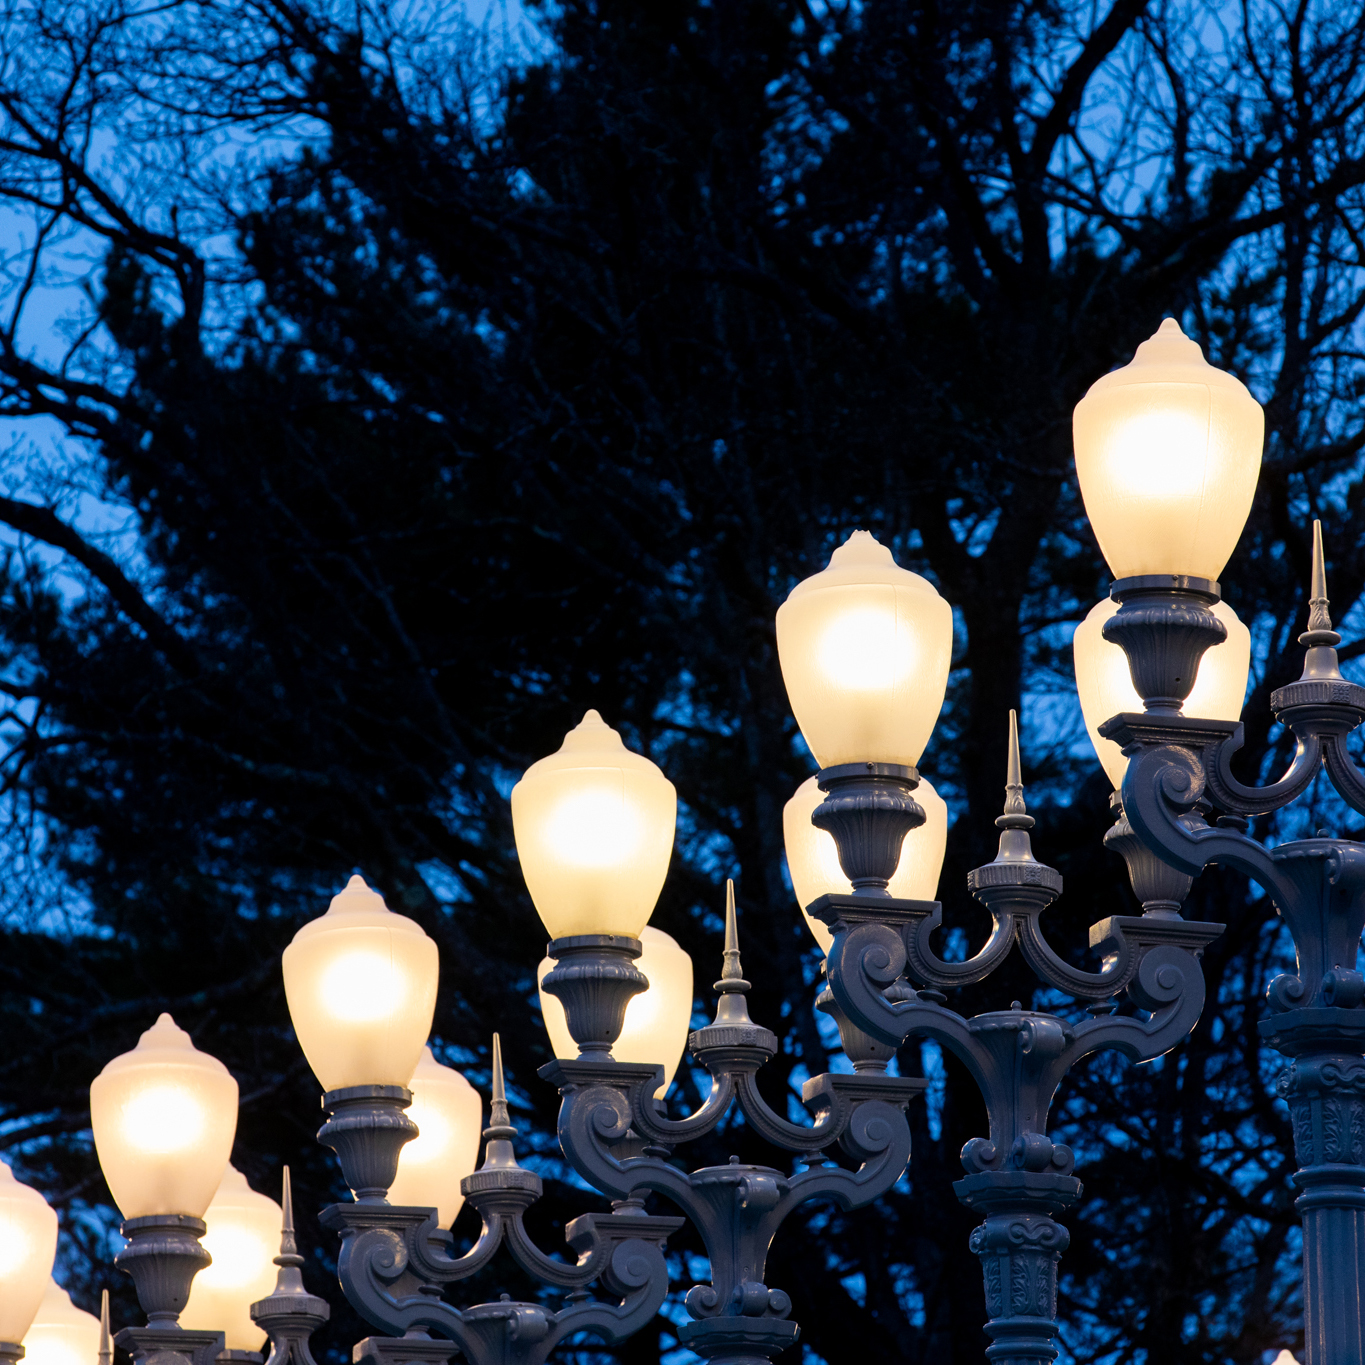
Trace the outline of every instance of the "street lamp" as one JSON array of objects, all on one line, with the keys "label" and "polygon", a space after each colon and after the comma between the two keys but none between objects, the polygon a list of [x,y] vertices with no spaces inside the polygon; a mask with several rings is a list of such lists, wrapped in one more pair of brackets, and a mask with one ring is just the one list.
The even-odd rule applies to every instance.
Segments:
[{"label": "street lamp", "polygon": [[[824,798],[815,776],[805,779],[784,807],[783,818],[785,854],[793,891],[806,923],[823,953],[827,953],[833,938],[827,926],[810,915],[806,907],[825,894],[850,894],[853,888],[839,863],[838,850],[832,835],[812,823],[812,816]],[[949,810],[929,780],[921,777],[915,789],[915,799],[925,813],[925,823],[907,833],[899,855],[899,862],[888,883],[888,891],[895,899],[934,900],[946,849]]]},{"label": "street lamp", "polygon": [[[652,913],[669,866],[676,822],[676,790],[652,761],[629,750],[595,710],[590,710],[557,752],[532,764],[511,791],[511,805],[517,850],[527,887],[551,939],[549,951],[557,966],[541,979],[541,987],[564,1003],[569,1031],[583,1054],[607,1056],[620,1035],[628,1000],[648,988],[646,976],[634,965],[642,950],[639,936]],[[573,984],[581,978],[595,983],[591,991],[576,990]]]},{"label": "street lamp", "polygon": [[436,1207],[440,1228],[450,1229],[464,1202],[460,1184],[477,1166],[482,1120],[482,1103],[478,1094],[461,1073],[436,1061],[429,1046],[425,1048],[409,1083],[413,1098],[408,1114],[418,1128],[418,1136],[403,1146],[400,1152],[396,1176],[387,1194],[391,1204]]},{"label": "street lamp", "polygon": [[116,1338],[139,1360],[160,1350],[181,1350],[205,1334],[179,1329],[178,1316],[186,1304],[193,1276],[211,1260],[201,1243],[206,1227],[202,1219],[226,1167],[235,1135],[239,1086],[220,1061],[196,1049],[189,1036],[164,1012],[133,1049],[111,1060],[92,1083],[90,1093],[92,1127],[97,1154],[109,1188],[124,1217],[121,1230],[128,1241],[114,1262],[133,1278],[148,1327],[127,1329]]},{"label": "street lamp", "polygon": [[[1264,788],[1247,787],[1231,772],[1231,759],[1244,742],[1238,721],[1190,715],[1183,706],[1202,656],[1226,634],[1212,609],[1221,592],[1215,581],[1246,517],[1259,454],[1259,427],[1248,404],[1232,385],[1210,380],[1207,445],[1201,482],[1170,476],[1164,511],[1180,535],[1153,536],[1150,563],[1110,554],[1106,538],[1109,513],[1086,492],[1086,502],[1112,569],[1123,577],[1110,590],[1121,606],[1102,631],[1126,653],[1143,712],[1121,711],[1099,725],[1100,736],[1119,745],[1129,761],[1120,786],[1123,810],[1135,841],[1186,883],[1210,864],[1243,872],[1265,889],[1293,936],[1297,966],[1271,981],[1260,1034],[1292,1063],[1279,1082],[1293,1122],[1302,1221],[1306,1365],[1328,1365],[1365,1358],[1365,1300],[1359,1292],[1365,1257],[1361,1218],[1365,1189],[1365,982],[1355,965],[1365,917],[1365,852],[1356,841],[1321,837],[1268,846],[1248,832],[1251,821],[1297,801],[1323,770],[1349,808],[1365,814],[1365,777],[1347,751],[1346,738],[1365,721],[1365,689],[1342,678],[1329,609],[1321,528],[1314,524],[1307,630],[1298,638],[1306,651],[1301,677],[1271,692],[1271,710],[1296,738],[1296,752],[1286,773]],[[1077,472],[1093,481],[1096,461],[1118,464],[1077,410]],[[1114,422],[1139,424],[1151,398],[1122,386],[1115,389]]]},{"label": "street lamp", "polygon": [[24,1354],[23,1342],[42,1301],[55,1257],[58,1229],[58,1217],[38,1191],[16,1180],[9,1165],[0,1160],[0,1362],[18,1361]]},{"label": "street lamp", "polygon": [[50,1277],[32,1324],[23,1340],[24,1358],[28,1365],[96,1365],[101,1335],[101,1320],[75,1306],[68,1292]]},{"label": "street lamp", "polygon": [[532,764],[512,790],[511,803],[518,857],[533,901],[552,939],[586,935],[611,935],[637,939],[651,915],[666,874],[672,850],[676,815],[676,789],[652,761],[631,751],[595,710],[589,710],[555,753]]},{"label": "street lamp", "polygon": [[1086,511],[1106,560],[1117,580],[1152,575],[1189,576],[1216,581],[1231,554],[1249,513],[1260,468],[1264,426],[1263,410],[1239,379],[1208,364],[1198,344],[1186,337],[1175,318],[1167,317],[1126,366],[1097,379],[1075,409],[1073,422],[1076,468]]},{"label": "street lamp", "polygon": [[401,1147],[417,1135],[417,1127],[404,1112],[411,1102],[410,1082],[431,1029],[439,976],[437,947],[414,921],[390,911],[381,897],[354,874],[323,915],[303,926],[285,950],[282,962],[287,1004],[297,1038],[324,1093],[323,1104],[331,1115],[318,1137],[337,1151],[345,1176],[358,1199],[380,1201],[394,1181]]},{"label": "street lamp", "polygon": [[[1118,744],[1100,734],[1100,726],[1116,713],[1141,711],[1143,703],[1132,684],[1128,659],[1122,648],[1104,637],[1103,627],[1120,608],[1111,597],[1096,604],[1074,631],[1073,650],[1076,684],[1086,730],[1102,767],[1116,790],[1120,787],[1129,762]],[[1250,671],[1251,633],[1227,604],[1219,601],[1210,608],[1226,630],[1226,638],[1204,654],[1198,665],[1196,680],[1181,710],[1185,715],[1236,722],[1241,714]]]},{"label": "street lamp", "polygon": [[268,1295],[277,1278],[273,1260],[278,1251],[282,1213],[276,1201],[251,1189],[244,1175],[229,1163],[204,1217],[207,1229],[202,1241],[213,1261],[196,1275],[179,1322],[184,1328],[223,1331],[227,1350],[250,1354],[258,1352],[267,1335],[251,1318],[251,1303]]},{"label": "street lamp", "polygon": [[[647,924],[639,937],[643,949],[636,965],[649,982],[648,989],[628,1000],[620,1036],[611,1047],[615,1060],[630,1063],[663,1062],[664,1081],[654,1094],[661,1100],[671,1083],[686,1047],[693,1006],[693,965],[690,956],[667,934]],[[555,1056],[567,1060],[577,1057],[579,1050],[571,1035],[560,1000],[540,986],[539,997],[545,1026]],[[538,968],[538,985],[553,968],[554,959],[547,955]]]}]

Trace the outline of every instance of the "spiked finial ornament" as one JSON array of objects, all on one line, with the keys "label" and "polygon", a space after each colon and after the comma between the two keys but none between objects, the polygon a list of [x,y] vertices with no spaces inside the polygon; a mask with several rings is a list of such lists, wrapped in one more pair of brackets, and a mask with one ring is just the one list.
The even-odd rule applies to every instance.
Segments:
[{"label": "spiked finial ornament", "polygon": [[283,1169],[281,1205],[282,1213],[280,1253],[273,1260],[279,1269],[273,1294],[250,1305],[251,1317],[270,1339],[270,1352],[266,1365],[315,1365],[308,1342],[312,1333],[329,1320],[330,1308],[323,1299],[307,1292],[300,1273],[305,1260],[298,1250],[293,1213],[290,1169],[287,1165]]},{"label": "spiked finial ornament", "polygon": [[736,906],[733,879],[726,879],[726,910],[722,976],[714,985],[718,998],[714,1023],[690,1034],[689,1049],[703,1064],[708,1048],[753,1048],[756,1056],[770,1057],[777,1052],[777,1038],[771,1031],[753,1022],[749,1015],[745,997],[751,984],[744,978],[738,943]]}]

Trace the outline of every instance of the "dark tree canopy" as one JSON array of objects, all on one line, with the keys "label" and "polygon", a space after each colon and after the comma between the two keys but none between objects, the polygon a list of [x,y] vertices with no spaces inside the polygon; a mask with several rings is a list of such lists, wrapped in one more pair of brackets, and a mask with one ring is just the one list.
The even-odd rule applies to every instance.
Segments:
[{"label": "dark tree canopy", "polygon": [[[506,795],[513,779],[593,706],[666,770],[681,795],[678,850],[654,921],[691,951],[703,986],[718,966],[722,881],[736,877],[753,1016],[784,1036],[770,1097],[828,1066],[832,1043],[811,1009],[818,961],[784,878],[781,807],[812,767],[790,716],[774,652],[775,607],[852,528],[869,527],[957,608],[957,650],[946,709],[922,765],[956,813],[941,885],[949,925],[970,951],[987,924],[965,895],[965,871],[993,855],[1009,707],[1020,706],[1036,852],[1067,877],[1049,932],[1082,962],[1088,924],[1133,902],[1120,863],[1101,848],[1110,793],[1078,726],[1069,636],[1108,581],[1072,477],[1070,411],[1170,313],[1266,405],[1267,441],[1260,491],[1224,588],[1257,641],[1246,770],[1282,763],[1292,742],[1268,719],[1268,690],[1297,673],[1311,518],[1323,518],[1335,615],[1353,642],[1365,583],[1359,400],[1365,201],[1365,7],[1353,0],[1229,5],[1158,0],[805,3],[800,0],[570,0],[471,28],[452,7],[301,0],[9,0],[0,29],[0,162],[9,292],[0,323],[0,415],[10,420],[0,632],[7,913],[0,945],[0,1146],[64,1213],[63,1273],[85,1305],[109,1282],[127,1322],[135,1309],[108,1265],[114,1215],[88,1133],[88,1082],[165,1008],[242,1083],[236,1164],[272,1193],[288,1159],[302,1211],[328,1200],[339,1179],[313,1140],[316,1090],[288,1026],[277,957],[354,869],[437,940],[444,963],[436,1047],[486,1088],[489,1036],[501,1029],[525,1140],[554,1175],[553,1091],[533,1076],[549,1052],[532,1001],[544,936],[516,868]],[[1211,1002],[1189,1043],[1149,1067],[1092,1060],[1066,1085],[1054,1117],[1087,1186],[1063,1269],[1064,1340],[1075,1361],[1255,1362],[1300,1338],[1292,1139],[1255,1026],[1266,981],[1290,951],[1270,905],[1229,873],[1207,872],[1186,913],[1229,926],[1204,958]],[[966,1076],[915,1044],[899,1060],[943,1082],[917,1111],[910,1177],[874,1211],[811,1214],[779,1238],[769,1281],[791,1292],[812,1360],[979,1361],[983,1291],[951,1183],[984,1115]],[[1014,970],[958,994],[967,1012],[1046,996]],[[544,1243],[591,1197],[560,1179],[538,1213]],[[762,1142],[738,1126],[703,1155],[766,1159]],[[663,1319],[622,1354],[654,1361],[673,1338]],[[328,1346],[339,1361],[363,1329],[337,1311]],[[50,286],[65,278],[86,289],[55,324]],[[1301,820],[1351,833],[1325,794]],[[331,1247],[304,1216],[320,1291]],[[501,1263],[470,1291],[525,1290]],[[67,444],[29,455],[27,431]]]}]

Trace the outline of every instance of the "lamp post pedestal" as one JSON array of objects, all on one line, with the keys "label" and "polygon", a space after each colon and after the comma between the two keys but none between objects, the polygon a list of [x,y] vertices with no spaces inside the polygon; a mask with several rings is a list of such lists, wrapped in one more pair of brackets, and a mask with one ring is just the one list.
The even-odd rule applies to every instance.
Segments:
[{"label": "lamp post pedestal", "polygon": [[985,1354],[998,1365],[1051,1365],[1058,1355],[1056,1309],[1058,1264],[1070,1241],[1067,1229],[1054,1221],[1054,1216],[1080,1199],[1083,1184],[1073,1176],[1024,1170],[985,1171],[955,1182],[954,1189],[961,1203],[987,1217],[971,1235],[970,1248],[981,1259],[989,1320],[984,1328],[992,1343]]}]

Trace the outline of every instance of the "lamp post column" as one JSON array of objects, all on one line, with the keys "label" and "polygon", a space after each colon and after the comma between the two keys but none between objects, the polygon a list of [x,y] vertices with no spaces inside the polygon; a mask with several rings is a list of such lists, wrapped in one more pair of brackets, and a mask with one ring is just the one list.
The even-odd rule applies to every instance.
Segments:
[{"label": "lamp post column", "polygon": [[1295,1203],[1303,1224],[1303,1279],[1306,1365],[1338,1365],[1365,1360],[1365,1055],[1365,1010],[1319,1007],[1274,1016],[1262,1022],[1261,1031],[1270,1044],[1293,1060],[1279,1083],[1291,1114],[1296,1158],[1300,1164],[1293,1181],[1301,1192]]},{"label": "lamp post column", "polygon": [[985,1354],[998,1365],[1051,1365],[1058,1355],[1056,1310],[1058,1265],[1070,1241],[1068,1230],[1055,1221],[1055,1216],[1080,1199],[1082,1183],[1068,1174],[1016,1170],[982,1172],[955,1183],[958,1199],[972,1210],[987,1214],[984,1223],[971,1234],[970,1247],[982,1262],[988,1320],[984,1330],[992,1342]]}]

